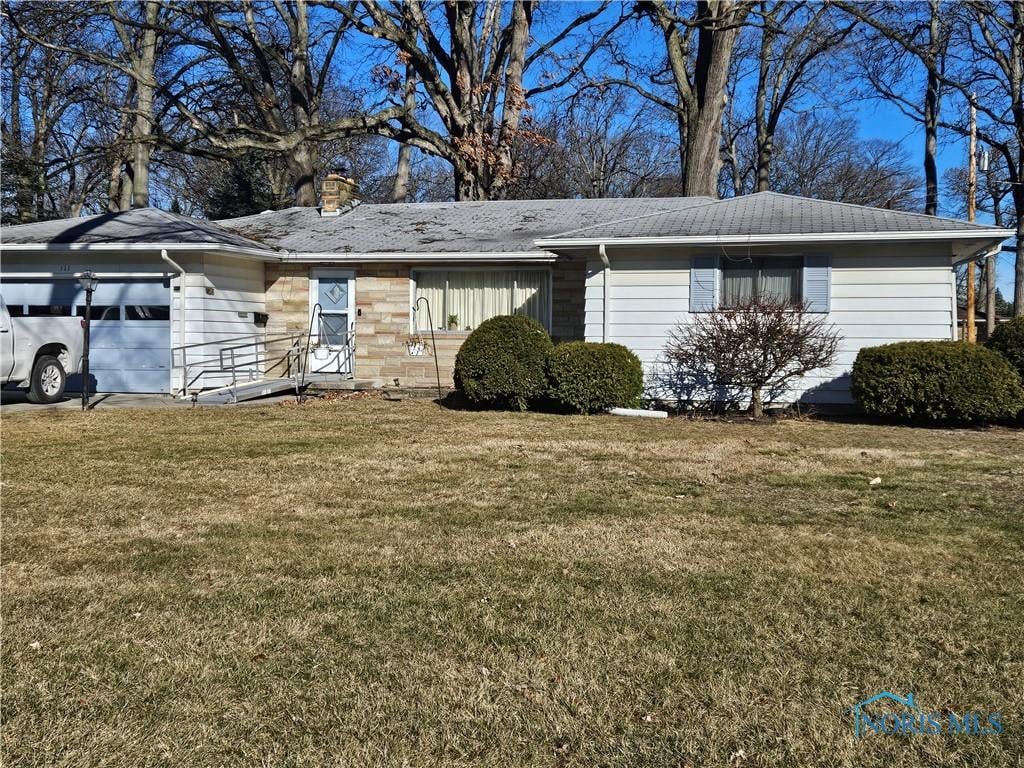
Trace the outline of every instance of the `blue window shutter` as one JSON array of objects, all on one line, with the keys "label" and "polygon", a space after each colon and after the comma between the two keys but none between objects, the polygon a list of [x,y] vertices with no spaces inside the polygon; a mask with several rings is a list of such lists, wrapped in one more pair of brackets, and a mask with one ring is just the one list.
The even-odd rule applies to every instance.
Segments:
[{"label": "blue window shutter", "polygon": [[707,312],[714,311],[717,307],[718,263],[717,255],[695,255],[692,259],[690,271],[690,312]]},{"label": "blue window shutter", "polygon": [[803,300],[810,312],[823,313],[828,313],[830,309],[831,279],[831,254],[823,253],[805,254],[804,259],[802,294]]}]

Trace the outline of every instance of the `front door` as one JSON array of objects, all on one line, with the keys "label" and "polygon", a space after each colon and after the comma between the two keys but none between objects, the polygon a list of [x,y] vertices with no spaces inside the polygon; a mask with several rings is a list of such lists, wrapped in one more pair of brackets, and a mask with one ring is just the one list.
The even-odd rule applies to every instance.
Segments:
[{"label": "front door", "polygon": [[354,273],[335,270],[313,270],[310,282],[311,311],[313,324],[313,335],[310,352],[310,371],[348,375],[352,373],[352,357],[354,352],[355,290]]}]

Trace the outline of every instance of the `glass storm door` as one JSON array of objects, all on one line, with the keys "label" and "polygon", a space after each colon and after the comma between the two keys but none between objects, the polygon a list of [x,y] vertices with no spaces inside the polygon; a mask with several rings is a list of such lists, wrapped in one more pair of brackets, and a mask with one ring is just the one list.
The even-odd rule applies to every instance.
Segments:
[{"label": "glass storm door", "polygon": [[324,270],[313,272],[311,283],[311,296],[314,306],[319,303],[320,310],[313,319],[315,336],[310,353],[311,361],[310,370],[323,373],[351,374],[354,349],[354,275],[350,273]]}]

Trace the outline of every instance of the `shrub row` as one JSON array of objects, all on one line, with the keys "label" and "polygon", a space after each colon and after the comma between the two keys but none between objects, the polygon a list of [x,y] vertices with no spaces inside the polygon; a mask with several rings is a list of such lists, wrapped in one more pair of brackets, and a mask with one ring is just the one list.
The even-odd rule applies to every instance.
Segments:
[{"label": "shrub row", "polygon": [[1000,354],[1015,368],[1024,381],[1024,317],[1018,317],[1011,321],[997,326],[986,345]]},{"label": "shrub row", "polygon": [[454,372],[455,385],[469,401],[479,404],[523,410],[531,404],[548,398],[560,406],[581,413],[596,413],[612,407],[630,407],[639,403],[643,385],[642,367],[637,357],[622,345],[572,342],[555,346],[544,328],[529,318],[518,316],[499,316],[481,323],[468,337],[457,354]]},{"label": "shrub row", "polygon": [[991,349],[961,342],[904,342],[862,349],[858,354],[852,370],[852,394],[865,413],[913,422],[984,423],[1015,417],[1024,407],[1024,393],[1018,373],[1005,358]]}]

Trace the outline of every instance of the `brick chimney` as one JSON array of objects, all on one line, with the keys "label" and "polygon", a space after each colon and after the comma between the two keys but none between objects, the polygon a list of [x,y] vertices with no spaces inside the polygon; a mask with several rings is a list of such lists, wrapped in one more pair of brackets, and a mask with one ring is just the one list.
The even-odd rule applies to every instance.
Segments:
[{"label": "brick chimney", "polygon": [[336,216],[340,214],[342,207],[356,196],[356,184],[353,178],[347,177],[341,170],[332,170],[327,175],[322,183],[321,206],[321,215],[328,216]]}]

